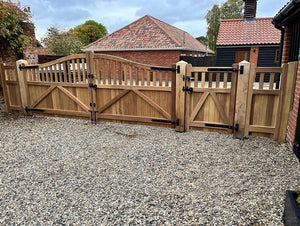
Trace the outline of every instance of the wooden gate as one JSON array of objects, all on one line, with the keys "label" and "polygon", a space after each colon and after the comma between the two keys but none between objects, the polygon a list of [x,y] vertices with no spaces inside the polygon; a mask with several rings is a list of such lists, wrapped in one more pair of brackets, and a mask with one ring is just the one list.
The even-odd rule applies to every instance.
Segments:
[{"label": "wooden gate", "polygon": [[35,66],[29,66],[20,64],[18,70],[20,70],[20,79],[24,79],[25,86],[20,88],[22,95],[28,97],[23,102],[25,111],[32,113],[37,112],[54,115],[61,115],[87,118],[90,116],[89,109],[89,104],[87,71],[84,54],[79,54],[61,58],[51,62]]},{"label": "wooden gate", "polygon": [[186,77],[186,90],[188,88],[186,100],[187,98],[186,112],[187,116],[186,127],[194,128],[213,129],[211,128],[225,130],[231,133],[234,126],[234,120],[236,89],[237,68],[211,68],[191,67],[191,78]]},{"label": "wooden gate", "polygon": [[160,68],[134,62],[117,57],[100,54],[90,54],[88,60],[91,64],[91,80],[90,87],[92,87],[92,105],[95,119],[105,119],[123,121],[128,121],[144,123],[164,123],[175,124],[175,68]]},{"label": "wooden gate", "polygon": [[181,116],[177,115],[184,118],[184,123],[182,122],[178,128],[178,130],[183,131],[194,128],[203,130],[232,132],[235,128],[234,122],[235,104],[238,66],[213,68],[211,67],[194,67],[184,62],[182,62],[177,65],[186,70],[182,70],[177,81],[177,90],[180,91],[177,103],[180,103],[180,98],[183,99],[180,107],[185,109]]},{"label": "wooden gate", "polygon": [[22,112],[55,115],[89,118],[94,122],[99,119],[158,124],[175,124],[175,68],[157,67],[141,64],[113,56],[98,54],[89,53],[85,54],[80,54],[64,57],[48,63],[38,65],[28,66],[26,61],[22,60],[18,61],[17,67],[12,67],[2,66],[1,72],[5,75],[1,76],[5,93],[8,113],[14,110]]}]

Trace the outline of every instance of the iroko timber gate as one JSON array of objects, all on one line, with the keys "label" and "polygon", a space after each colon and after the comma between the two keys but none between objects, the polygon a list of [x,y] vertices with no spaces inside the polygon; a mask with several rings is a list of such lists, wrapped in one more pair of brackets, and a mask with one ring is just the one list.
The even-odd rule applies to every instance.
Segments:
[{"label": "iroko timber gate", "polygon": [[283,141],[285,133],[288,112],[290,108],[291,92],[292,86],[286,86],[287,76],[292,76],[295,72],[293,63],[275,68],[259,68],[245,61],[231,67],[205,68],[192,66],[183,61],[178,62],[173,68],[155,67],[134,62],[118,57],[101,54],[88,53],[68,56],[44,64],[28,66],[26,61],[22,60],[18,61],[16,66],[10,66],[0,65],[1,81],[4,93],[7,112],[21,112],[29,114],[40,114],[86,118],[94,122],[98,120],[109,120],[121,122],[142,123],[156,125],[176,127],[176,131],[185,131],[191,129],[222,131],[241,137],[253,134],[267,136]]},{"label": "iroko timber gate", "polygon": [[7,108],[7,112],[14,111],[24,111],[31,114],[35,113],[90,118],[94,123],[98,119],[114,120],[132,122],[164,124],[166,123],[175,122],[175,113],[174,109],[175,103],[175,92],[172,90],[175,77],[175,69],[169,68],[159,68],[134,62],[117,57],[100,54],[86,53],[64,57],[48,63],[32,66],[27,66],[25,61],[19,61],[17,68],[2,66],[3,70],[3,74],[2,78]]}]

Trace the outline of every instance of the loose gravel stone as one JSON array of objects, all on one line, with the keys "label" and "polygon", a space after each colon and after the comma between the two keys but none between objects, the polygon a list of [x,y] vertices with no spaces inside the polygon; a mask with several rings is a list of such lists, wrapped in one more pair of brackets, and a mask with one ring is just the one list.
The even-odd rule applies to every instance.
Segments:
[{"label": "loose gravel stone", "polygon": [[282,225],[282,217],[285,191],[299,186],[299,163],[295,156],[284,144],[279,144],[271,139],[260,137],[250,137],[244,140],[234,139],[231,135],[193,131],[178,133],[172,129],[164,128],[101,122],[92,126],[88,121],[36,116],[19,116],[7,114],[1,111],[0,119],[0,225],[120,225],[138,224],[151,225]]}]

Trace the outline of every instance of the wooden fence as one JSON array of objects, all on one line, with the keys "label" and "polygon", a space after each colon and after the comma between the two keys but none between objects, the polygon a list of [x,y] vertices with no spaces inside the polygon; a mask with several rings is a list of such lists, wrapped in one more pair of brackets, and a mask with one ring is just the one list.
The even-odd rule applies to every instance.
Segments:
[{"label": "wooden fence", "polygon": [[89,119],[93,122],[100,120],[139,123],[174,127],[179,131],[185,131],[191,129],[221,131],[234,134],[239,137],[250,135],[260,135],[272,137],[281,141],[284,140],[288,112],[290,107],[293,86],[285,84],[294,78],[295,70],[295,64],[291,63],[277,68],[258,68],[246,62],[242,62],[231,67],[195,67],[183,61],[178,62],[174,68],[158,67],[137,63],[117,57],[101,54],[87,53],[64,57],[44,64],[28,66],[26,61],[22,60],[18,61],[16,67],[0,65],[1,81],[4,93],[7,112],[69,116]]}]

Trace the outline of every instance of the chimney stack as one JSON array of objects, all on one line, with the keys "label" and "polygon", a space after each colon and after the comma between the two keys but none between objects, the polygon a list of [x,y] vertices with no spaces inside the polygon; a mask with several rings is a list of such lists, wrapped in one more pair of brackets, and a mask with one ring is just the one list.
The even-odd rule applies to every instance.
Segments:
[{"label": "chimney stack", "polygon": [[244,9],[244,17],[245,21],[254,21],[254,20],[256,16],[257,0],[242,0],[245,2]]}]

